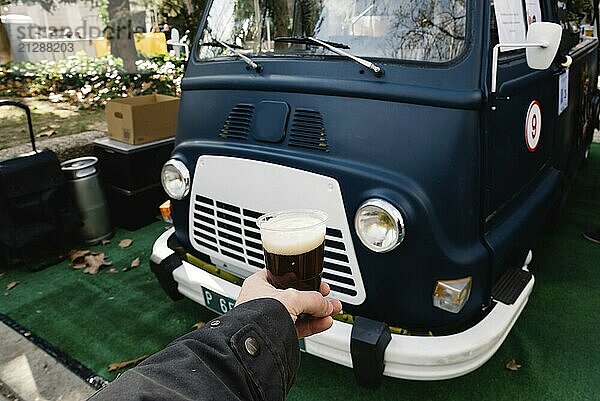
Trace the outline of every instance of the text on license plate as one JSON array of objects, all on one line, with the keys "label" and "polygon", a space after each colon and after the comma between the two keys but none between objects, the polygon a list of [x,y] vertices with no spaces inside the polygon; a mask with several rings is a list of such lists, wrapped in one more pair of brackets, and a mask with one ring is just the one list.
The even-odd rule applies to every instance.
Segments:
[{"label": "text on license plate", "polygon": [[232,309],[235,305],[235,300],[221,295],[215,292],[208,289],[202,287],[205,303],[207,308],[217,313],[222,314],[227,312]]}]

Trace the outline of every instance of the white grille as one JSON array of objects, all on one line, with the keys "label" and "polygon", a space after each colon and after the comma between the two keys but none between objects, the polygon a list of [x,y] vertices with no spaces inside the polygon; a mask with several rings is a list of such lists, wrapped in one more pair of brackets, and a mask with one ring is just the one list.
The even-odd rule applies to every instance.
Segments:
[{"label": "white grille", "polygon": [[256,221],[263,213],[287,209],[301,208],[320,209],[329,215],[325,244],[325,258],[323,280],[331,286],[333,296],[349,304],[361,304],[366,298],[363,282],[355,255],[339,183],[333,178],[266,162],[229,157],[208,155],[199,157],[195,170],[191,193],[189,230],[191,242],[195,249],[209,256],[214,265],[232,273],[246,277],[264,266],[264,258],[260,236]]},{"label": "white grille", "polygon": [[[201,246],[242,263],[252,266],[256,269],[264,267],[264,257],[260,234],[255,222],[263,213],[243,208],[205,197],[196,195],[194,200],[193,235],[196,242]],[[328,227],[325,242],[325,257],[323,278],[330,286],[332,291],[352,296],[356,296],[355,282],[352,276],[351,270],[342,233],[339,229]]]}]

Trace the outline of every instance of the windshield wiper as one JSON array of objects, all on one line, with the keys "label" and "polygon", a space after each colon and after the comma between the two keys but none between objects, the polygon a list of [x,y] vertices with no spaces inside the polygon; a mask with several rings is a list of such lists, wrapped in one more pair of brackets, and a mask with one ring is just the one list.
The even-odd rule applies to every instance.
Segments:
[{"label": "windshield wiper", "polygon": [[[283,37],[277,37],[273,40],[276,42],[290,43],[303,44],[315,44],[322,45],[314,41],[312,37],[300,36],[285,36]],[[335,48],[350,49],[350,47],[346,44],[329,41],[321,41]]]},{"label": "windshield wiper", "polygon": [[350,49],[347,45],[339,43],[319,40],[313,37],[303,36],[296,36],[294,37],[277,37],[273,40],[276,42],[292,43],[313,44],[323,47],[339,55],[349,58],[354,61],[373,71],[373,72],[377,78],[383,76],[383,69],[374,63],[351,54],[340,49]]},{"label": "windshield wiper", "polygon": [[211,42],[200,43],[200,46],[220,47],[229,50],[235,54],[244,61],[244,62],[258,73],[260,73],[263,71],[263,67],[236,49],[242,49],[244,48],[236,44],[227,43],[219,40],[215,40]]},{"label": "windshield wiper", "polygon": [[210,42],[204,42],[199,44],[200,46],[217,47],[226,48],[226,46],[228,46],[235,49],[243,49],[243,47],[233,43],[218,41],[214,40]]}]

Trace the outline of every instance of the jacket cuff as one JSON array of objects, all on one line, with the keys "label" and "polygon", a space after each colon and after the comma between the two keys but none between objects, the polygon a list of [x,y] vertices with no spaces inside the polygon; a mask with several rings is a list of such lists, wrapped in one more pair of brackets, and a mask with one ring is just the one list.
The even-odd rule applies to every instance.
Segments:
[{"label": "jacket cuff", "polygon": [[[207,328],[214,329],[230,327],[236,329],[231,334],[230,345],[238,358],[242,363],[257,387],[262,396],[266,399],[280,399],[287,394],[295,381],[300,358],[300,354],[296,330],[288,311],[282,303],[272,298],[262,298],[243,303],[235,307],[225,315],[214,320],[220,320],[220,324],[214,327],[210,321]],[[273,378],[274,373],[280,373],[281,378],[279,386]]]}]

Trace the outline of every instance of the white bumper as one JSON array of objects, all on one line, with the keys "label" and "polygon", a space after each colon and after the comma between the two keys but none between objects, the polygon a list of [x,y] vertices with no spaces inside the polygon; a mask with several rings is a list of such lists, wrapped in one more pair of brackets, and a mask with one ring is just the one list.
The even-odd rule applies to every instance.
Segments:
[{"label": "white bumper", "polygon": [[[384,375],[392,377],[414,380],[438,380],[451,378],[463,375],[476,369],[485,363],[498,349],[508,334],[527,302],[535,281],[532,278],[515,303],[511,305],[497,303],[489,314],[476,325],[462,332],[453,335],[425,337],[392,334],[392,338],[385,352],[385,364]],[[180,293],[202,305],[206,305],[202,287],[233,299],[238,297],[240,287],[213,275],[184,261],[182,265],[173,272]],[[331,329],[305,339],[306,352],[345,366],[352,367],[350,344],[352,324],[335,321]],[[152,260],[157,263],[173,252],[166,246],[166,240],[174,230],[169,230],[159,237],[153,248]]]}]

